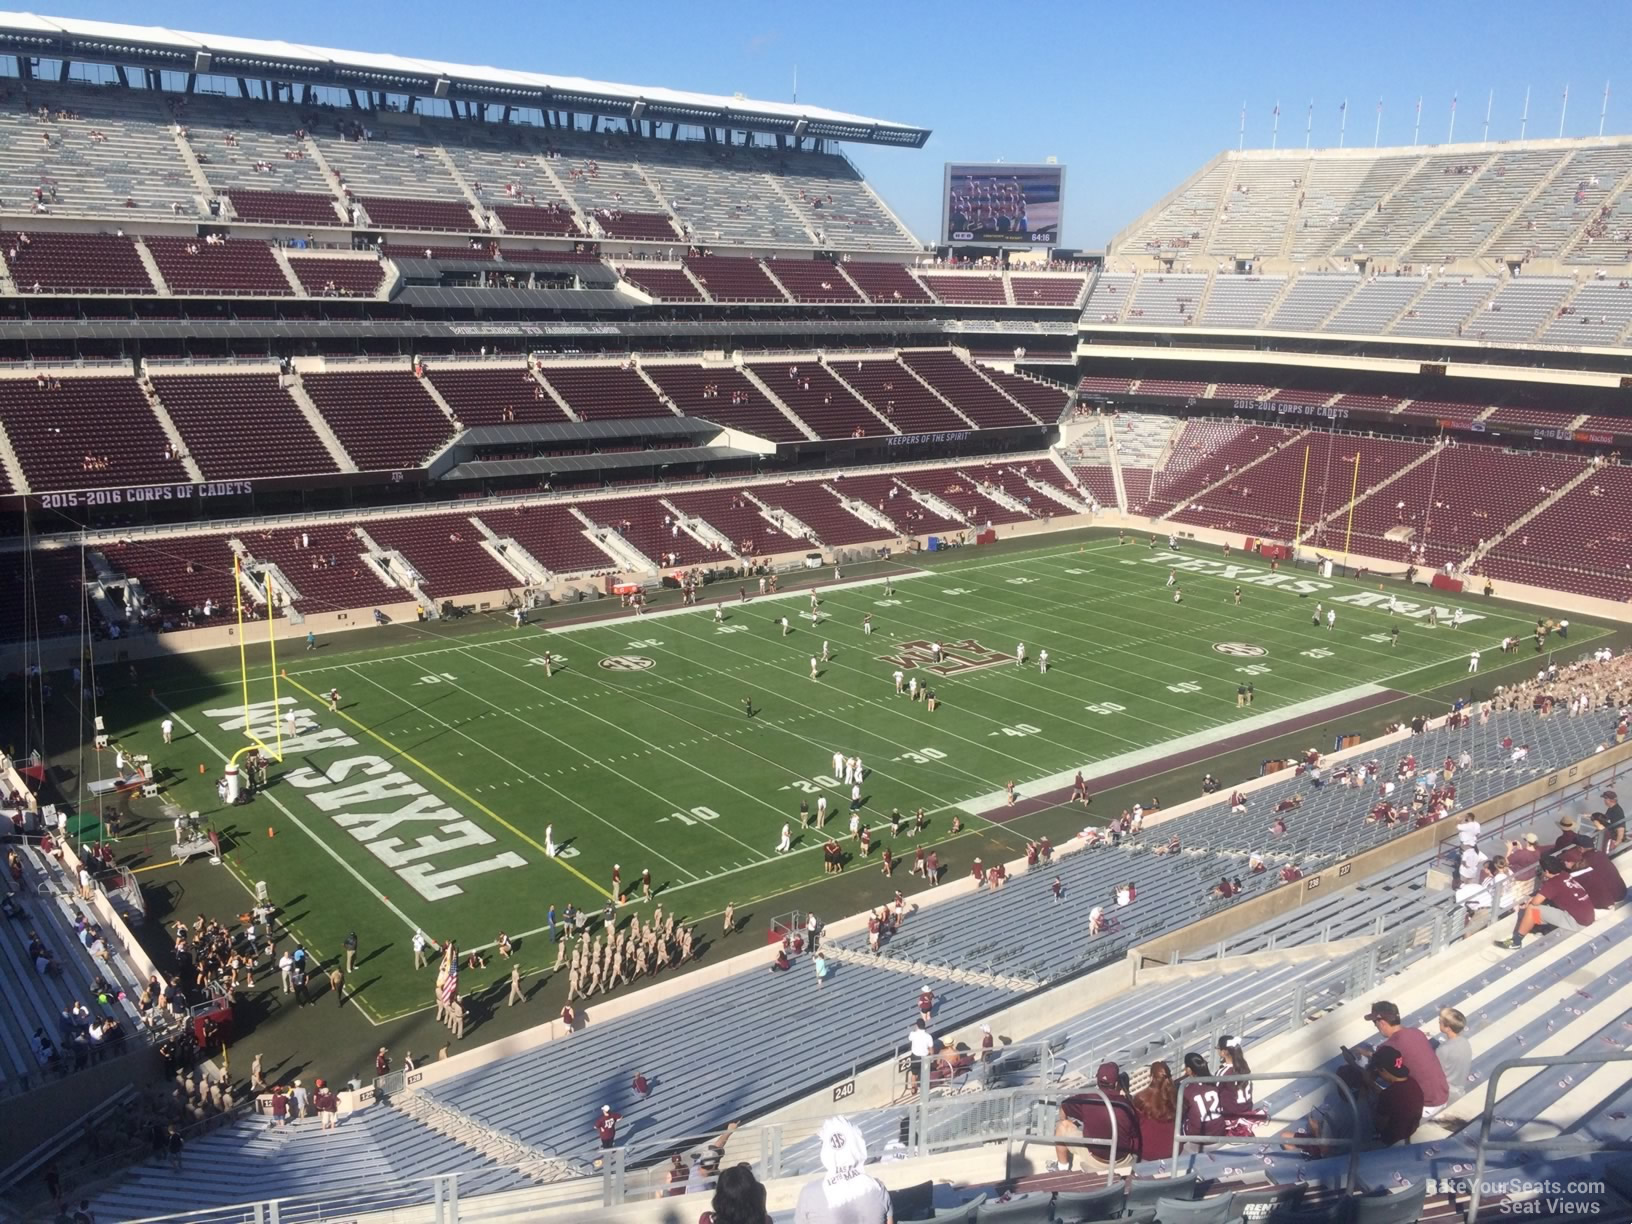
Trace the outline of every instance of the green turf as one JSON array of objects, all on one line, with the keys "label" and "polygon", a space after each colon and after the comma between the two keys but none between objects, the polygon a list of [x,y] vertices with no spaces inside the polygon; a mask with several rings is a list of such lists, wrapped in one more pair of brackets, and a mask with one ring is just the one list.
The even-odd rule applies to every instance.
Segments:
[{"label": "green turf", "polygon": [[[212,783],[225,757],[245,745],[237,674],[180,680],[114,715],[118,737],[170,770],[175,802],[200,809],[228,833],[230,868],[246,881],[267,880],[301,938],[328,954],[352,928],[371,944],[390,936],[404,964],[411,926],[471,947],[541,929],[549,903],[599,906],[617,863],[631,892],[647,867],[667,909],[700,918],[823,879],[818,836],[797,826],[800,797],[829,796],[831,830],[847,830],[848,791],[831,778],[832,752],[860,753],[867,766],[865,815],[876,827],[894,807],[932,812],[931,839],[944,843],[954,807],[1069,770],[1142,750],[1153,774],[1162,768],[1164,743],[1326,701],[1375,685],[1415,694],[1458,680],[1476,647],[1493,667],[1498,639],[1534,626],[1523,610],[1470,597],[1439,601],[1481,617],[1456,630],[1330,599],[1376,593],[1376,583],[1320,582],[1310,570],[1279,575],[1280,588],[1253,584],[1262,566],[1231,576],[1179,571],[1182,605],[1165,584],[1169,563],[1146,547],[1099,535],[921,557],[921,576],[900,569],[890,598],[877,578],[844,587],[820,572],[822,623],[811,625],[807,591],[727,605],[721,626],[710,607],[581,626],[526,626],[370,648],[368,635],[284,656],[280,695],[301,711],[302,730],[268,792],[251,805],[221,810]],[[891,678],[904,642],[937,640],[963,660],[1001,660],[930,679],[943,703],[937,713],[895,695]],[[363,1006],[378,1019],[426,1006],[428,983],[394,972],[372,983]],[[160,745],[155,724],[168,708],[181,724],[174,746]],[[1309,623],[1316,598],[1339,610],[1335,631]],[[263,665],[252,678],[252,699],[271,701],[271,674]],[[1571,626],[1571,649],[1606,631],[1580,620]],[[808,662],[826,639],[833,655],[812,681]],[[1255,684],[1256,704],[1237,709],[1237,683]],[[794,851],[775,852],[782,823],[793,823]],[[343,694],[338,716],[317,698],[334,686]],[[544,856],[545,825],[552,825],[562,857]],[[1217,549],[1186,549],[1184,557],[1221,562]],[[560,662],[551,678],[537,662],[547,649]],[[1012,656],[1023,640],[1033,661],[1021,669]],[[1035,658],[1046,647],[1052,669],[1041,675]],[[894,851],[910,858],[913,839],[904,834]],[[986,822],[964,813],[972,837]]]}]

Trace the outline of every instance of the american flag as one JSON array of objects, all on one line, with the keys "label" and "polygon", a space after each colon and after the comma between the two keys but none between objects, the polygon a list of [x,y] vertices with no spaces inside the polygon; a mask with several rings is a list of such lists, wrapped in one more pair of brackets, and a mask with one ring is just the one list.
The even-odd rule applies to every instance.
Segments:
[{"label": "american flag", "polygon": [[453,940],[449,939],[444,945],[442,962],[437,976],[436,985],[439,1002],[448,1005],[458,994],[458,954]]}]

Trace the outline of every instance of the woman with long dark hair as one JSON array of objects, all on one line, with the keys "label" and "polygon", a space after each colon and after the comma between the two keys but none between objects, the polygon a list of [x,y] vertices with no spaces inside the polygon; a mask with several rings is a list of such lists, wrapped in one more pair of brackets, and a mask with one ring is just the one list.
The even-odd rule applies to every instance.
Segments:
[{"label": "woman with long dark hair", "polygon": [[1149,1083],[1133,1097],[1134,1109],[1139,1118],[1142,1144],[1142,1156],[1144,1160],[1160,1159],[1172,1155],[1178,1102],[1178,1089],[1167,1062],[1157,1061],[1149,1066]]},{"label": "woman with long dark hair", "polygon": [[[1204,1055],[1193,1052],[1185,1055],[1180,1095],[1180,1133],[1187,1136],[1222,1136],[1226,1134],[1219,1085],[1201,1081],[1210,1078],[1212,1074]],[[1202,1150],[1198,1145],[1190,1150]]]},{"label": "woman with long dark hair", "polygon": [[740,1164],[721,1170],[717,1180],[710,1211],[703,1213],[698,1224],[770,1224],[771,1217],[766,1208],[767,1191],[764,1185],[759,1183],[748,1164]]},{"label": "woman with long dark hair", "polygon": [[[1239,1137],[1253,1137],[1251,1122],[1261,1117],[1255,1106],[1251,1081],[1239,1081],[1217,1084],[1226,1133]],[[1224,1034],[1218,1040],[1219,1075],[1249,1075],[1251,1070],[1239,1038]]]}]

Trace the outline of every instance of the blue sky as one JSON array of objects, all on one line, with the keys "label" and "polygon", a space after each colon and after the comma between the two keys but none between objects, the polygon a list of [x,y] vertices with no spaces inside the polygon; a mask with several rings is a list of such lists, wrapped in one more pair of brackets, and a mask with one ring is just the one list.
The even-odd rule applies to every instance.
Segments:
[{"label": "blue sky", "polygon": [[1531,86],[1529,138],[1557,136],[1564,88],[1570,86],[1565,135],[1595,135],[1606,79],[1611,87],[1606,133],[1632,133],[1632,3],[1381,2],[1338,6],[1269,2],[1242,4],[969,3],[965,0],[792,3],[785,0],[620,0],[613,4],[464,5],[410,0],[294,0],[258,5],[146,0],[142,3],[47,3],[35,11],[578,75],[614,81],[788,100],[796,68],[801,101],[928,126],[935,134],[925,150],[849,150],[875,186],[920,236],[934,239],[943,161],[1058,161],[1068,166],[1065,244],[1096,248],[1220,150],[1235,147],[1242,103],[1247,104],[1247,144],[1269,147],[1274,104],[1281,106],[1280,146],[1302,147],[1310,100],[1314,100],[1314,145],[1337,144],[1341,102],[1348,98],[1348,144],[1371,145],[1379,97],[1384,101],[1382,144],[1410,144],[1418,95],[1422,96],[1422,143],[1445,142],[1455,95],[1457,140],[1479,140],[1490,90],[1496,91],[1489,137],[1517,140],[1526,84]]}]

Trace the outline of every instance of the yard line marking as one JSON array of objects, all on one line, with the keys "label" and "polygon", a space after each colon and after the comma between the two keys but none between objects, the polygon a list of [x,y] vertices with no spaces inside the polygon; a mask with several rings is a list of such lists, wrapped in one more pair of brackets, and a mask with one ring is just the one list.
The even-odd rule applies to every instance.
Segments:
[{"label": "yard line marking", "polygon": [[[329,844],[320,838],[274,794],[269,791],[261,793],[298,828],[411,931],[417,932],[419,927]],[[155,696],[152,700],[194,738],[225,764],[229,764],[232,758],[206,738],[181,715],[172,709],[162,700]],[[366,1001],[360,1005],[365,1011],[365,1017],[370,1010]],[[240,882],[249,892],[248,885],[240,877]],[[371,1024],[376,1022],[370,1017]]]},{"label": "yard line marking", "polygon": [[[521,723],[536,732],[540,732],[563,748],[592,763],[604,767],[606,762],[598,761],[580,748],[523,719],[486,698],[454,681],[447,680],[447,686],[464,693]],[[768,803],[732,784],[681,756],[662,750],[669,756],[754,801],[769,807]],[[543,693],[548,697],[558,700],[554,694],[533,682],[529,681],[507,669],[472,655],[472,661],[500,672],[513,680]],[[648,787],[626,774],[619,774],[621,779],[650,795],[672,809],[685,806],[674,802],[666,796]],[[646,739],[586,709],[580,712],[619,731],[644,744],[651,744]],[[705,825],[747,849],[757,853],[756,848],[720,827],[716,821],[705,821]],[[687,871],[671,860],[663,858],[672,866],[695,879],[695,873]],[[628,758],[620,756],[619,760]]]},{"label": "yard line marking", "polygon": [[[535,840],[462,789],[454,784],[407,752],[399,748],[391,741],[366,724],[348,714],[344,710],[336,711],[340,716],[387,748],[393,753],[412,764],[452,793],[456,794],[520,839],[545,854],[546,859],[556,863],[576,876],[584,883],[603,896],[610,896],[609,892],[595,883],[586,875],[558,856],[549,856],[545,851],[544,845]],[[286,681],[320,704],[324,702],[323,698],[291,677],[285,677]],[[361,673],[351,669],[360,679],[369,680]],[[440,722],[441,720],[432,715],[433,720]],[[479,741],[472,740],[472,742],[479,745]],[[388,694],[392,690],[384,689]],[[391,696],[398,696],[393,692]],[[456,729],[449,727],[450,731]]]}]

